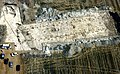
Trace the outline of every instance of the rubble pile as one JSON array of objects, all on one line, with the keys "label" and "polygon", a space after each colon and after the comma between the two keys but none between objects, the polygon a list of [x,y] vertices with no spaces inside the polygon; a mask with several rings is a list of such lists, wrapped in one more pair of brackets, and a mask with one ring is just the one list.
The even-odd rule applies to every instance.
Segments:
[{"label": "rubble pile", "polygon": [[[75,39],[88,38],[93,38],[108,36],[112,36],[117,35],[117,30],[116,32],[114,21],[107,10],[98,10],[98,12],[95,8],[95,12],[93,9],[88,10],[90,11],[84,10],[83,9],[81,13],[80,11],[79,14],[80,15],[74,15],[74,17],[70,17],[66,19],[64,19],[53,21],[44,21],[27,25],[26,23],[26,25],[22,25],[20,28],[20,29],[22,32],[22,33],[26,39],[26,41],[31,48],[43,49],[42,48],[42,43],[49,42],[47,43],[54,42],[68,42],[75,41]],[[78,13],[78,12],[74,12],[73,14],[77,13],[78,14]]]},{"label": "rubble pile", "polygon": [[86,39],[88,38],[84,39],[86,38],[82,39],[77,39],[73,42],[57,42],[45,43],[41,44],[43,45],[43,50],[46,50],[46,48],[49,48],[50,52],[53,53],[57,51],[58,53],[58,51],[63,53],[65,56],[67,53],[67,56],[71,56],[77,52],[87,51],[82,49],[90,48],[99,47],[105,46],[118,45],[120,42],[120,36],[118,35],[115,36],[107,37],[96,38],[92,38],[88,39],[90,38]]},{"label": "rubble pile", "polygon": [[57,10],[52,8],[40,8],[37,10],[36,17],[36,22],[50,21],[52,21],[59,18],[60,17],[55,16],[61,12]]},{"label": "rubble pile", "polygon": [[[59,12],[58,10],[50,8],[43,8],[39,10],[40,12],[36,18],[37,20],[38,18],[37,23],[29,24],[25,24],[23,25],[21,21],[19,8],[17,6],[13,5],[5,5],[4,7],[3,5],[0,21],[1,24],[5,24],[7,27],[7,31],[6,42],[14,42],[16,45],[16,50],[31,50],[33,49],[38,50],[42,50],[43,46],[42,45],[43,43],[62,42],[73,42],[77,39],[86,38],[94,38],[108,36],[112,36],[117,35],[117,31],[116,30],[114,21],[110,15],[109,12],[109,10],[101,10],[97,8],[93,8],[85,10],[86,9],[76,11],[66,12]],[[57,16],[57,20],[56,18]]]},{"label": "rubble pile", "polygon": [[51,8],[40,8],[37,10],[36,17],[36,21],[37,23],[49,21],[63,20],[76,17],[84,16],[88,15],[92,13],[95,13],[100,10],[109,10],[112,8],[103,6],[99,8],[96,7],[88,9],[84,9],[73,11],[62,11],[64,12]]}]

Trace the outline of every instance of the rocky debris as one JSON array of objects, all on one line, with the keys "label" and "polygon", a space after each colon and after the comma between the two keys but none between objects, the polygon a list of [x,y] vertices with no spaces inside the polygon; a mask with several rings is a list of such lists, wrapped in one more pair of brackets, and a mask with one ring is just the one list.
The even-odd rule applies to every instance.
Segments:
[{"label": "rocky debris", "polygon": [[45,43],[44,42],[42,51],[34,51],[29,53],[29,51],[27,54],[26,53],[24,57],[26,58],[27,57],[31,57],[26,55],[29,55],[30,55],[34,57],[34,56],[38,57],[42,57],[49,56],[50,57],[53,53],[57,52],[55,53],[61,54],[65,56],[71,57],[77,53],[80,52],[78,53],[83,53],[87,50],[82,50],[88,48],[100,47],[105,46],[118,45],[120,42],[120,36],[113,36],[111,37],[104,37],[100,38],[86,39],[79,39],[73,42],[63,42],[65,43],[61,42],[57,42],[49,43]]},{"label": "rocky debris", "polygon": [[[50,43],[48,42],[70,42],[76,40],[74,39],[87,38],[92,38],[97,37],[110,36],[117,35],[117,31],[116,31],[114,22],[112,18],[109,13],[109,11],[105,10],[98,10],[97,12],[97,8],[95,9],[90,9],[89,11],[87,10],[82,10],[81,14],[79,11],[80,16],[76,15],[70,17],[66,19],[63,19],[55,21],[50,21],[38,23],[35,23],[27,25],[22,25],[21,31],[23,31],[23,34],[26,39],[26,42],[29,42],[30,46],[35,45],[35,47],[39,50],[43,49],[42,48],[42,43],[46,42]],[[77,10],[75,13],[75,11],[70,14],[76,14],[74,13],[78,14]],[[89,47],[90,46],[88,42],[87,44],[89,45],[85,45]]]},{"label": "rocky debris", "polygon": [[[116,30],[114,26],[114,23],[110,16],[108,12],[108,10],[100,10],[97,8],[93,8],[86,10],[82,10],[74,11],[70,12],[60,13],[56,10],[51,8],[42,8],[40,9],[41,15],[40,13],[38,17],[41,17],[42,22],[40,24],[39,22],[27,25],[20,25],[21,23],[20,15],[18,7],[10,5],[5,5],[2,10],[3,10],[2,15],[0,22],[1,23],[5,23],[6,26],[7,24],[7,29],[8,35],[6,41],[12,42],[16,42],[14,43],[18,45],[17,46],[16,50],[29,50],[33,49],[42,50],[42,43],[49,42],[71,42],[76,40],[74,39],[86,38],[90,38],[107,36],[116,35]],[[58,46],[60,47],[55,47],[55,49],[64,49],[65,46]],[[55,18],[57,15],[57,20],[55,21],[51,21],[50,18],[53,17]],[[85,44],[86,46],[84,47],[89,47],[92,45],[86,44]],[[25,10],[27,10],[25,6],[23,5]],[[43,21],[46,20],[46,17],[48,21]],[[71,52],[68,53],[72,54]]]},{"label": "rocky debris", "polygon": [[36,17],[36,21],[39,22],[48,21],[52,21],[59,18],[58,16],[55,16],[61,12],[57,10],[52,8],[41,8],[41,7],[37,10]]},{"label": "rocky debris", "polygon": [[[36,0],[1,0],[0,3],[2,4],[0,4],[0,8],[2,7],[1,5],[3,5],[4,3],[2,2],[6,2],[8,5],[8,3],[11,4],[15,5],[14,4],[19,6],[21,14],[22,22],[25,23],[34,23],[35,21],[35,17],[36,9],[39,7],[44,8],[46,7],[59,10],[60,11],[70,11],[74,10],[85,9],[90,8],[95,6],[99,8],[100,7],[101,9],[101,5],[103,9],[107,7],[106,6],[112,7],[111,8],[111,9],[116,11],[118,12],[120,11],[120,7],[119,3],[120,1],[116,0],[106,1],[108,0],[97,0],[93,1],[95,0],[88,1],[90,0],[86,1],[77,0],[73,1],[69,0],[68,1],[64,0],[60,1],[56,0],[48,0],[50,1],[46,0],[48,1]],[[24,7],[30,8],[28,9],[24,9]]]},{"label": "rocky debris", "polygon": [[84,39],[78,39],[73,42],[66,42],[62,43],[62,42],[44,43],[43,46],[44,49],[41,50],[46,50],[46,46],[48,50],[49,49],[51,53],[52,53],[56,52],[54,51],[59,52],[59,50],[61,54],[62,52],[64,56],[67,56],[72,57],[75,53],[80,52],[87,51],[82,49],[88,48],[99,47],[103,46],[118,45],[120,42],[120,36],[118,35],[116,36],[106,37],[98,38],[94,38],[90,39],[92,38],[87,39],[83,38]]},{"label": "rocky debris", "polygon": [[96,7],[88,9],[85,9],[73,11],[69,11],[65,12],[67,11],[61,12],[55,9],[51,8],[39,8],[36,14],[36,20],[37,24],[39,22],[54,21],[61,20],[65,20],[71,18],[85,16],[90,15],[88,14],[99,12],[100,10],[104,10],[108,11],[106,10],[110,11],[111,8],[106,6],[107,7],[103,6],[98,8]]},{"label": "rocky debris", "polygon": [[[83,47],[88,48],[93,46],[94,45],[98,47],[101,46],[114,45],[115,44],[116,45],[120,43],[120,36],[115,36],[111,37],[107,37],[99,38],[88,39],[84,39],[76,40],[77,45],[79,46],[81,46],[82,43],[83,45]],[[81,45],[79,45],[79,44],[80,44]]]}]

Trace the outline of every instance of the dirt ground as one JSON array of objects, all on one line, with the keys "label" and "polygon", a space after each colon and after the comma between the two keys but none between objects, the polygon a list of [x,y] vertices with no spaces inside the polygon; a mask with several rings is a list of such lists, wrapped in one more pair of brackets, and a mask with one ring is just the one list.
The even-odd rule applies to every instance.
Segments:
[{"label": "dirt ground", "polygon": [[[0,59],[0,74],[24,74],[23,71],[23,67],[20,55],[16,55],[13,57],[9,54],[12,52],[16,52],[12,49],[7,50],[5,49],[0,49],[1,50],[5,53],[5,58],[9,58],[9,61],[13,62],[13,68],[10,68],[8,64],[6,66],[4,63],[4,59]],[[20,65],[20,71],[16,71],[16,65]],[[2,53],[0,50],[0,55]],[[18,54],[19,54],[19,53],[18,52]]]}]

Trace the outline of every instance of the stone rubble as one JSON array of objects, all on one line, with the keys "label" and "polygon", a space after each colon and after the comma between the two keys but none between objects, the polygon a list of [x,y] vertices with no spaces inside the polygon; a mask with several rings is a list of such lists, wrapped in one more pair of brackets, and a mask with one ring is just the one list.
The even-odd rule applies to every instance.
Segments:
[{"label": "stone rubble", "polygon": [[[107,10],[100,10],[96,8],[92,8],[88,10],[82,9],[84,10],[79,11],[65,12],[63,13],[51,8],[45,9],[47,8],[43,8],[41,11],[39,18],[37,16],[36,19],[36,23],[30,24],[26,24],[22,25],[20,15],[19,9],[17,6],[7,5],[2,8],[1,18],[0,19],[0,24],[3,24],[7,26],[7,35],[6,42],[13,42],[17,45],[16,50],[20,51],[23,50],[33,50],[31,49],[43,50],[44,46],[42,45],[45,43],[52,43],[56,42],[57,43],[62,42],[63,44],[58,48],[55,49],[63,49],[63,45],[65,49],[67,45],[69,48],[69,44],[68,43],[65,47],[64,44],[64,43],[69,42],[75,42],[75,40],[83,38],[82,42],[86,44],[82,44],[81,46],[86,47],[91,47],[92,45],[90,40],[89,42],[83,39],[86,38],[94,38],[108,36],[112,36],[117,35],[117,32],[115,28],[115,24],[112,18],[109,14],[109,11]],[[97,46],[101,45],[101,42],[97,41]],[[77,52],[73,50],[72,49],[69,53],[70,54],[74,54],[71,52]],[[81,48],[77,51],[81,51],[83,49]],[[71,45],[72,46],[75,44]],[[41,19],[41,23],[40,21]],[[108,41],[107,43],[109,43]],[[119,43],[119,40],[118,41]],[[117,44],[117,41],[116,42]]]},{"label": "stone rubble", "polygon": [[[50,52],[53,53],[57,50],[58,52],[59,50],[61,54],[62,51],[63,54],[69,56],[70,57],[76,53],[77,52],[86,51],[82,49],[86,48],[99,47],[103,46],[116,45],[120,43],[120,36],[118,35],[114,36],[106,37],[97,38],[93,38],[85,39],[86,38],[82,39],[78,39],[73,42],[65,42],[63,43],[59,42],[45,43],[43,45],[44,50],[43,48],[44,51],[46,48],[46,47],[49,48]],[[68,48],[64,48],[67,46],[71,47],[67,49]]]},{"label": "stone rubble", "polygon": [[109,10],[112,8],[108,7],[103,7],[105,6],[98,8],[96,7],[88,9],[84,9],[73,11],[66,11],[62,12],[61,10],[61,12],[55,9],[51,8],[39,8],[36,15],[36,22],[38,23],[42,22],[51,21],[62,20],[76,17],[85,16],[91,14],[93,14],[100,10]]},{"label": "stone rubble", "polygon": [[[110,16],[108,11],[104,10],[100,10],[92,12],[90,12],[86,10],[83,10],[84,14],[80,14],[83,16],[79,16],[75,15],[77,17],[69,17],[68,19],[64,19],[55,21],[48,21],[39,23],[35,23],[27,25],[26,23],[26,25],[22,25],[20,30],[23,31],[23,34],[26,39],[27,42],[30,47],[31,45],[31,48],[35,48],[39,50],[43,49],[42,48],[42,43],[59,42],[68,42],[75,41],[75,39],[88,38],[94,38],[108,36],[112,36],[117,35],[117,32],[115,28],[114,22],[111,16]],[[72,14],[76,13],[78,12],[75,12]]]}]

